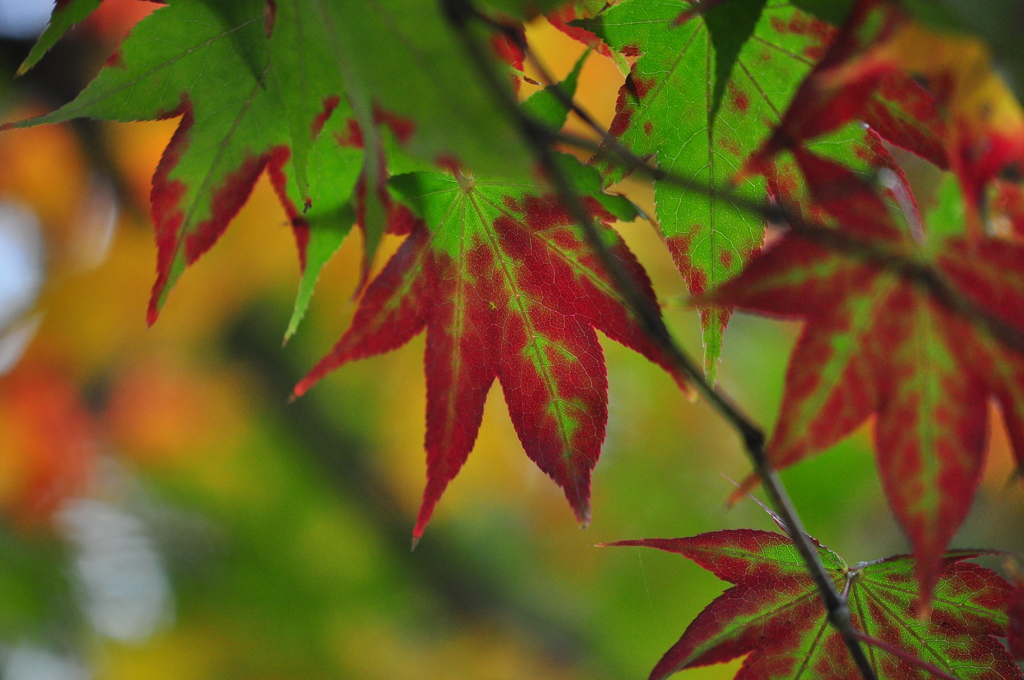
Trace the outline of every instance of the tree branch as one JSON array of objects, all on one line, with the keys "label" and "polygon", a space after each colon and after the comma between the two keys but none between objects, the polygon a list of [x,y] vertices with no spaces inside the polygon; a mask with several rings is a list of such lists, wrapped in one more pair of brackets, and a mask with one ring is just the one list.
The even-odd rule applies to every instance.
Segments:
[{"label": "tree branch", "polygon": [[679,370],[687,375],[699,390],[739,434],[758,474],[780,516],[790,529],[790,536],[802,557],[827,609],[829,620],[843,638],[864,680],[875,680],[876,676],[862,648],[848,608],[820,561],[816,548],[807,537],[802,523],[781,481],[765,455],[763,431],[733,403],[725,393],[710,385],[696,365],[674,340],[657,307],[638,290],[605,245],[587,209],[556,162],[552,148],[556,138],[547,127],[527,116],[490,66],[488,56],[471,32],[469,23],[481,16],[469,0],[439,0],[442,10],[460,38],[467,55],[479,71],[481,77],[531,150],[564,205],[580,226],[588,242],[628,307],[650,337]]},{"label": "tree branch", "polygon": [[768,205],[737,195],[734,191],[719,189],[696,178],[690,178],[652,167],[644,160],[617,145],[607,147],[578,136],[559,133],[553,136],[555,140],[586,150],[636,171],[640,171],[654,181],[662,181],[692,194],[722,198],[729,201],[736,207],[757,214],[774,223],[786,223],[790,230],[831,250],[853,256],[866,262],[878,265],[924,287],[935,301],[987,333],[1006,347],[1024,355],[1024,332],[985,310],[962,293],[938,270],[927,263],[916,260],[899,251],[859,237],[847,231],[830,227],[807,219],[783,205]]},{"label": "tree branch", "polygon": [[[651,166],[648,161],[635,155],[599,125],[594,118],[561,88],[554,87],[549,90],[561,103],[575,114],[592,130],[602,138],[599,145],[585,138],[556,131],[546,130],[556,140],[595,154],[633,172],[640,171],[652,180],[664,182],[690,193],[729,201],[733,206],[757,214],[772,222],[788,224],[790,230],[831,250],[854,256],[871,263],[876,264],[924,287],[935,301],[984,331],[1009,348],[1024,355],[1024,332],[989,313],[960,292],[942,273],[929,265],[908,257],[904,254],[858,237],[850,232],[835,229],[807,219],[783,205],[768,205],[741,196],[731,189],[723,190],[694,177],[687,177]],[[555,80],[517,32],[487,18],[487,23],[517,42],[546,85],[553,85]]]}]

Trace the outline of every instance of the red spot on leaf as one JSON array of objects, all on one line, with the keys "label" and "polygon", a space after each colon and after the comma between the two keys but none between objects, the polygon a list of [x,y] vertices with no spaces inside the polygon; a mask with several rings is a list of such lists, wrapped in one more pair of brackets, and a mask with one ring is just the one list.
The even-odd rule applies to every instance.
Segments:
[{"label": "red spot on leaf", "polygon": [[691,252],[693,238],[699,233],[701,226],[694,223],[686,233],[669,237],[666,242],[676,266],[686,281],[688,289],[692,294],[697,295],[704,293],[707,289],[707,273],[703,270],[692,265]]},{"label": "red spot on leaf", "polygon": [[375,123],[382,124],[388,126],[394,134],[398,142],[404,145],[408,142],[414,132],[415,126],[414,122],[410,119],[399,116],[380,107],[375,105],[373,113]]},{"label": "red spot on leaf", "polygon": [[361,129],[357,121],[353,118],[349,118],[346,122],[347,129],[344,134],[336,133],[335,137],[338,143],[342,146],[360,149],[364,148],[364,142]]},{"label": "red spot on leaf", "polygon": [[621,55],[628,57],[639,57],[641,53],[640,49],[637,45],[632,44],[624,46],[621,50]]},{"label": "red spot on leaf", "polygon": [[119,49],[113,52],[108,58],[105,63],[105,67],[118,67],[122,68],[125,66],[122,55]]},{"label": "red spot on leaf", "polygon": [[311,134],[314,139],[318,136],[333,112],[340,103],[340,99],[336,94],[323,99],[323,109],[314,119],[311,124]]},{"label": "red spot on leaf", "polygon": [[745,155],[743,151],[736,140],[727,136],[721,136],[718,140],[719,146],[730,154],[738,158],[741,158]]},{"label": "red spot on leaf", "polygon": [[803,52],[805,57],[813,61],[818,61],[826,54],[826,48],[822,45],[812,45],[804,48]]},{"label": "red spot on leaf", "polygon": [[266,0],[264,6],[264,31],[267,38],[271,37],[275,25],[277,8],[275,0]]},{"label": "red spot on leaf", "polygon": [[643,99],[656,83],[656,78],[648,78],[633,76],[627,82],[632,82],[632,88],[638,99]]},{"label": "red spot on leaf", "polygon": [[643,128],[644,132],[647,136],[651,136],[653,132],[653,125],[652,121],[648,120],[644,122]]},{"label": "red spot on leaf", "polygon": [[746,114],[749,109],[750,103],[749,97],[746,92],[738,89],[736,89],[734,93],[732,101],[737,111],[741,114]]}]

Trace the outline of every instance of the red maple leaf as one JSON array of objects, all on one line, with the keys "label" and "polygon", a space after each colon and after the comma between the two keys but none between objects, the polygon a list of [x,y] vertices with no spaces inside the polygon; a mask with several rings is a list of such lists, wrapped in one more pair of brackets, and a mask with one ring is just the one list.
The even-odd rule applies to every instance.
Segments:
[{"label": "red maple leaf", "polygon": [[[796,548],[787,536],[772,532],[743,529],[712,532],[688,538],[620,541],[611,545],[650,547],[682,555],[734,585],[705,608],[653,669],[650,680],[658,680],[682,669],[721,663],[746,655],[736,680],[771,680],[787,678],[814,678],[818,680],[854,680],[861,677],[837,631],[829,625],[826,610]],[[840,556],[816,542],[820,560],[837,589],[845,593],[855,629],[872,639],[866,655],[879,680],[938,677],[995,680],[1024,677],[996,636],[1005,636],[1011,588],[996,572],[962,561],[978,555],[979,551],[956,551],[945,556],[938,574],[934,607],[924,620],[912,589],[913,561],[904,555],[848,566]]]},{"label": "red maple leaf", "polygon": [[[981,210],[987,185],[1001,176],[1019,176],[1024,166],[1024,110],[993,68],[987,46],[973,37],[933,31],[915,20],[896,3],[885,0],[858,0],[838,37],[817,67],[805,79],[775,133],[748,162],[745,173],[759,171],[770,158],[783,149],[792,148],[858,118],[871,125],[890,141],[956,173],[964,192],[968,224],[975,233],[981,233]],[[880,107],[877,97],[888,93],[901,101],[898,107]],[[906,76],[913,74],[929,83],[928,93]]]},{"label": "red maple leaf", "polygon": [[[943,551],[968,511],[983,467],[988,431],[988,401],[993,397],[1000,403],[1018,460],[1024,460],[1024,358],[954,312],[919,281],[863,257],[830,251],[807,236],[791,231],[748,267],[741,276],[701,300],[780,317],[806,319],[806,324],[789,363],[781,413],[767,451],[771,463],[781,469],[835,444],[875,414],[874,439],[880,473],[888,500],[915,549],[920,590],[926,603],[934,585]],[[798,149],[794,151],[818,203],[838,219],[843,229],[868,245],[910,262],[924,262],[987,312],[1013,328],[1024,329],[1024,247],[989,237],[973,243],[954,237],[924,249],[896,224],[883,201],[860,179],[845,168]]]},{"label": "red maple leaf", "polygon": [[[396,349],[426,328],[427,425],[426,440],[428,482],[413,535],[420,537],[442,493],[464,463],[474,443],[481,422],[486,395],[495,377],[501,383],[512,421],[528,456],[562,487],[581,525],[589,522],[590,475],[600,453],[607,419],[607,382],[604,360],[595,329],[668,368],[669,364],[626,309],[571,218],[555,198],[539,189],[425,172],[394,177],[391,187],[423,217],[377,278],[369,284],[349,329],[332,350],[294,390],[298,397],[329,372],[350,361]],[[602,228],[611,251],[639,288],[652,301],[656,300],[646,273],[613,229]],[[588,204],[602,221],[615,219],[592,197]],[[596,172],[586,168],[595,187],[600,183]]]},{"label": "red maple leaf", "polygon": [[880,0],[865,0],[855,4],[843,27],[837,32],[824,55],[802,82],[782,120],[772,135],[748,161],[743,173],[760,172],[777,153],[833,131],[854,120],[863,120],[889,142],[909,150],[943,168],[949,166],[944,141],[946,130],[933,95],[899,69],[886,69],[840,87],[826,81],[827,75],[838,67],[856,58],[872,44],[889,36],[905,18],[896,7]]}]

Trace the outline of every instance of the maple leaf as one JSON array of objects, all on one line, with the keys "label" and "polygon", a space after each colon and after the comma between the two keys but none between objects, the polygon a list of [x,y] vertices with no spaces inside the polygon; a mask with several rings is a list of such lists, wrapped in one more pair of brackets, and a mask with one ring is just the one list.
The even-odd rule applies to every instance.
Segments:
[{"label": "maple leaf", "polygon": [[[822,54],[834,29],[784,2],[747,3],[745,20],[755,19],[753,30],[727,40],[721,36],[729,32],[732,2],[720,5],[725,14],[704,17],[694,13],[699,6],[680,0],[626,0],[579,24],[599,35],[617,51],[638,58],[620,92],[610,133],[639,157],[654,157],[659,168],[713,186],[726,186],[761,140],[769,135],[803,77]],[[655,182],[656,217],[677,266],[693,295],[710,290],[741,271],[743,264],[763,245],[764,220],[718,195],[702,198],[670,182]],[[737,188],[739,196],[760,201],[770,189],[793,201],[801,191],[799,175],[783,166],[768,173],[775,179],[754,178]],[[706,373],[713,381],[730,310],[701,306]],[[850,165],[875,162],[877,155],[863,130],[850,126],[824,146]],[[735,55],[717,60],[717,45],[731,44]],[[624,170],[609,170],[607,182],[621,180]],[[674,20],[687,11],[694,15],[680,26],[673,27]]]},{"label": "maple leaf", "polygon": [[[894,270],[828,249],[793,231],[748,265],[744,273],[701,301],[787,318],[801,318],[807,321],[789,363],[781,412],[766,454],[778,469],[830,447],[875,413],[874,438],[883,487],[896,516],[914,544],[920,588],[925,603],[934,584],[943,551],[968,511],[983,465],[988,428],[988,403],[990,396],[1000,401],[1018,460],[1024,459],[1024,359],[983,331],[979,331],[932,296],[927,288]],[[839,220],[844,230],[891,254],[932,264],[968,297],[1010,326],[1021,328],[1020,310],[1024,302],[1024,247],[989,237],[971,246],[955,236],[922,247],[897,225],[884,202],[858,176],[841,166],[798,149],[797,156],[818,202]]]},{"label": "maple leaf", "polygon": [[16,75],[22,75],[32,68],[54,45],[71,27],[85,19],[100,6],[101,0],[59,0],[55,4],[49,23],[17,70]]},{"label": "maple leaf", "polygon": [[[790,538],[774,532],[741,529],[712,532],[688,538],[628,540],[610,545],[651,547],[685,556],[733,585],[701,612],[651,672],[650,680],[659,680],[679,670],[725,662],[748,654],[736,676],[738,680],[786,678],[859,679],[840,634],[831,626],[816,587]],[[815,541],[822,564],[840,593],[848,588],[847,599],[853,624],[860,632],[890,647],[870,646],[865,651],[879,680],[935,677],[906,657],[914,657],[955,678],[1005,680],[1024,676],[996,637],[1006,635],[1010,586],[995,572],[961,560],[978,556],[983,551],[956,551],[945,556],[938,578],[932,611],[926,620],[919,619],[920,609],[913,590],[913,560],[905,554],[850,567],[837,554]]]},{"label": "maple leaf", "polygon": [[[416,0],[369,0],[365,2],[327,2],[323,0],[279,0],[275,5],[284,25],[300,22],[311,30],[311,35],[298,36],[285,53],[302,62],[311,74],[320,74],[329,63],[344,83],[344,89],[361,132],[360,141],[367,151],[358,194],[357,218],[364,235],[363,284],[386,226],[390,206],[386,186],[388,174],[383,160],[388,135],[377,130],[382,123],[413,157],[430,162],[456,162],[500,178],[528,178],[530,159],[518,133],[486,87],[473,64],[469,62],[439,3]],[[497,7],[516,16],[553,5],[551,1],[497,0]],[[307,59],[310,46],[323,52],[323,58]]]},{"label": "maple leaf", "polygon": [[593,18],[607,7],[609,3],[602,0],[579,0],[569,3],[557,10],[549,12],[546,17],[550,24],[570,37],[598,53],[611,59],[623,75],[629,74],[630,66],[623,55],[612,49],[596,34],[580,25],[580,20]]},{"label": "maple leaf", "polygon": [[744,172],[760,171],[765,162],[786,148],[794,148],[857,119],[864,121],[891,143],[909,150],[943,168],[949,166],[945,145],[946,129],[933,96],[904,72],[897,70],[881,73],[877,77],[839,87],[826,83],[828,74],[891,32],[901,15],[896,7],[888,3],[869,0],[856,4],[825,54],[801,84],[782,120],[772,135],[747,162]]},{"label": "maple leaf", "polygon": [[[516,184],[435,172],[417,172],[391,178],[391,189],[422,218],[377,278],[368,286],[349,329],[333,349],[294,390],[298,397],[329,372],[348,362],[396,349],[426,328],[427,422],[426,441],[428,480],[413,536],[420,537],[445,487],[465,462],[478,432],[488,390],[496,376],[502,386],[511,419],[528,456],[562,487],[580,523],[589,523],[590,473],[598,459],[607,421],[607,381],[603,356],[595,329],[669,369],[670,365],[626,308],[567,211],[540,183]],[[603,222],[636,217],[636,211],[626,199],[602,193],[598,171],[582,166],[569,156],[560,160],[591,209]],[[614,230],[602,226],[602,238],[640,291],[652,301],[656,299],[645,272]]]},{"label": "maple leaf", "polygon": [[571,71],[562,82],[550,85],[530,96],[522,105],[523,111],[537,121],[552,130],[560,130],[564,126],[569,114],[569,109],[566,105],[566,100],[571,101],[574,96],[578,82],[579,75],[586,60],[589,55],[589,50],[579,58]]},{"label": "maple leaf", "polygon": [[[340,68],[350,100],[365,134],[372,119],[390,124],[411,154],[426,161],[451,160],[496,177],[522,179],[529,176],[531,159],[517,131],[480,78],[476,66],[467,59],[462,45],[443,12],[442,3],[417,0],[367,0],[363,2],[327,2],[323,0],[289,0],[299,13],[324,26],[332,59]],[[546,9],[556,4],[550,0],[496,0],[493,4],[518,16],[529,12],[531,8]],[[485,66],[499,68],[496,62]]]},{"label": "maple leaf", "polygon": [[[229,3],[177,2],[157,10],[138,24],[100,73],[73,101],[53,113],[17,125],[27,126],[86,117],[122,121],[151,120],[181,115],[182,119],[153,177],[152,210],[158,245],[158,274],[151,298],[148,317],[152,324],[170,289],[182,272],[215,243],[244,202],[265,167],[292,221],[303,265],[310,228],[326,221],[349,200],[361,166],[362,150],[350,147],[340,148],[331,130],[320,136],[330,116],[333,126],[343,125],[350,114],[339,92],[324,96],[322,79],[306,94],[317,95],[318,111],[291,106],[281,99],[287,75],[276,69],[267,32],[272,28],[262,0],[249,0]],[[306,163],[316,141],[340,158],[332,164],[330,176],[320,177],[318,195],[310,197],[305,172],[298,175],[307,187],[298,186],[290,151],[295,139]],[[301,214],[303,207],[315,204],[314,213]],[[303,131],[293,138],[295,128]]]},{"label": "maple leaf", "polygon": [[[978,234],[981,230],[980,208],[986,187],[997,177],[1024,173],[1024,110],[992,65],[989,47],[975,37],[934,30],[915,20],[894,3],[883,0],[857,0],[841,34],[819,66],[807,77],[776,133],[749,164],[751,170],[782,148],[790,148],[855,118],[878,119],[879,131],[894,143],[904,146],[942,167],[949,165],[959,178],[965,194],[969,226]],[[868,103],[877,92],[907,93],[903,121],[886,118],[899,110],[882,111]],[[931,104],[906,77],[907,72],[928,81],[937,101]]]}]

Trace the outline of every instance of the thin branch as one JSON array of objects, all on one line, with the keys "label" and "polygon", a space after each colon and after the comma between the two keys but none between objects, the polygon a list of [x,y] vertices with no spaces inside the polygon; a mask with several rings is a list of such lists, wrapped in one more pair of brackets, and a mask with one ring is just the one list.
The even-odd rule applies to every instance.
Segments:
[{"label": "thin branch", "polygon": [[791,231],[831,250],[854,256],[866,262],[878,265],[924,287],[935,301],[984,331],[1008,348],[1024,355],[1024,332],[984,309],[962,293],[938,270],[927,263],[916,260],[899,251],[859,237],[849,231],[833,228],[806,219],[783,205],[768,205],[740,196],[733,191],[716,188],[696,178],[689,178],[652,167],[644,160],[628,152],[622,153],[612,148],[597,145],[591,141],[577,136],[560,133],[554,136],[556,140],[590,151],[636,171],[641,171],[651,179],[672,185],[692,194],[722,198],[731,202],[734,207],[755,213],[774,223],[786,223]]},{"label": "thin branch", "polygon": [[640,292],[604,243],[591,215],[556,162],[552,148],[555,138],[547,128],[527,116],[490,66],[488,56],[471,33],[469,23],[480,16],[469,0],[439,0],[442,10],[460,38],[467,55],[479,71],[481,77],[531,150],[559,196],[561,201],[580,226],[590,246],[598,257],[627,306],[650,337],[679,370],[687,375],[699,390],[740,435],[757,472],[785,524],[791,529],[790,535],[824,601],[830,622],[842,636],[864,680],[875,680],[876,676],[861,646],[845,600],[841,597],[819,558],[816,548],[807,537],[802,523],[781,481],[765,455],[763,431],[722,392],[708,383],[696,365],[676,343],[664,322],[656,305]]},{"label": "thin branch", "polygon": [[[648,161],[635,155],[599,125],[595,119],[561,88],[554,87],[549,90],[562,104],[574,113],[592,130],[602,138],[599,144],[579,136],[548,130],[556,140],[595,154],[633,172],[640,171],[650,179],[675,186],[689,193],[729,201],[734,207],[757,214],[772,222],[788,224],[791,231],[830,249],[876,264],[924,287],[935,301],[989,334],[998,341],[1019,353],[1024,354],[1024,332],[988,312],[964,295],[939,271],[927,264],[913,259],[898,251],[858,237],[848,231],[834,229],[808,219],[782,205],[767,205],[739,195],[732,189],[723,190],[695,177],[687,177],[651,166]],[[550,73],[524,42],[519,45],[546,85],[553,85],[554,81]],[[505,30],[502,24],[491,22],[500,30]]]}]

